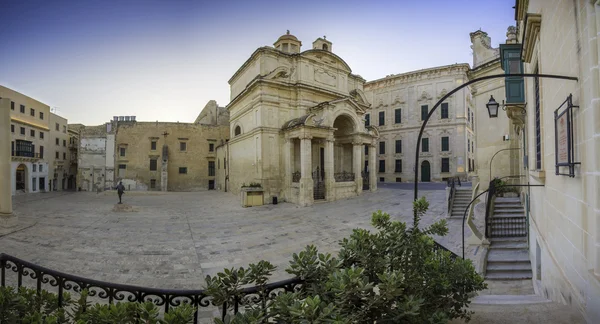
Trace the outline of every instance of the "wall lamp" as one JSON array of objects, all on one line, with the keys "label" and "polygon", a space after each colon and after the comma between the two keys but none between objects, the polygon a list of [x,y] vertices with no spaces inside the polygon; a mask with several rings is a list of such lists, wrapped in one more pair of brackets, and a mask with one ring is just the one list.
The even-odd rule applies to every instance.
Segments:
[{"label": "wall lamp", "polygon": [[[498,115],[498,108],[501,106],[502,110],[506,111],[506,106],[504,101],[503,99],[502,104],[500,104],[493,98],[492,94],[490,98],[486,105],[490,118],[496,118]],[[514,107],[518,107],[521,111],[522,114],[525,115],[527,110],[525,108],[527,104],[526,102],[523,106],[523,107],[519,105],[515,105]]]}]

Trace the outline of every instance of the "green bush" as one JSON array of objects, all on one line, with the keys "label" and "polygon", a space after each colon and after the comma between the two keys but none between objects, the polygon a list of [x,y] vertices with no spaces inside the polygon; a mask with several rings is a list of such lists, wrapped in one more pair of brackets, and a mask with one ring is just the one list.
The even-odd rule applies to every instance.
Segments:
[{"label": "green bush", "polygon": [[97,304],[93,305],[87,300],[88,293],[85,289],[77,301],[73,301],[69,293],[63,293],[63,308],[58,308],[58,296],[43,290],[38,295],[36,290],[22,287],[16,290],[12,287],[0,287],[0,323],[39,324],[69,323],[86,324],[104,324],[113,323],[136,324],[140,323],[153,324],[185,324],[193,322],[193,318],[195,310],[192,306],[185,304],[171,309],[161,320],[157,306],[150,302],[141,303],[133,302],[118,303],[110,306]]},{"label": "green bush", "polygon": [[510,193],[508,192],[515,193],[519,193],[518,189],[515,187],[509,186],[508,187],[506,182],[498,178],[495,178],[491,181],[493,182],[496,189],[496,193],[500,194],[501,193]]},{"label": "green bush", "polygon": [[228,269],[214,277],[207,276],[207,294],[213,296],[215,305],[222,306],[226,303],[231,312],[234,300],[242,299],[240,289],[246,285],[258,285],[261,303],[246,303],[244,311],[235,315],[228,315],[225,320],[215,319],[216,323],[398,323],[445,323],[454,318],[470,319],[471,312],[467,310],[471,294],[486,288],[483,278],[477,274],[470,260],[452,259],[449,251],[435,251],[432,235],[446,235],[448,230],[444,219],[424,229],[418,229],[419,220],[428,209],[428,202],[423,198],[413,203],[417,214],[410,229],[405,223],[390,220],[390,215],[379,211],[372,215],[372,224],[378,231],[374,233],[364,229],[355,229],[351,235],[340,242],[341,249],[337,257],[321,253],[312,245],[292,257],[287,272],[305,281],[298,291],[283,293],[271,300],[265,301],[265,283],[275,267],[264,260],[247,268]]}]

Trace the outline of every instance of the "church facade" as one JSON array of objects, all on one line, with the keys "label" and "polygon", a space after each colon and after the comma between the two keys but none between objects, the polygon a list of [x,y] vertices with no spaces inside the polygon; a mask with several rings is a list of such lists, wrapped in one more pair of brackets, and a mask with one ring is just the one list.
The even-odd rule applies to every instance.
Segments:
[{"label": "church facade", "polygon": [[[370,105],[363,91],[365,80],[354,73],[345,61],[332,52],[332,42],[320,37],[313,44],[312,49],[301,51],[301,42],[288,32],[277,40],[273,47],[261,47],[254,52],[229,81],[231,89],[231,101],[227,107],[230,114],[230,141],[217,148],[217,156],[223,159],[223,169],[219,168],[217,178],[217,187],[237,194],[246,186],[256,182],[262,187],[265,203],[270,203],[274,198],[304,206],[312,205],[315,200],[331,201],[358,195],[364,190],[376,190],[375,147],[379,134],[376,126],[365,126],[365,116]],[[365,157],[365,150],[371,153]]]}]

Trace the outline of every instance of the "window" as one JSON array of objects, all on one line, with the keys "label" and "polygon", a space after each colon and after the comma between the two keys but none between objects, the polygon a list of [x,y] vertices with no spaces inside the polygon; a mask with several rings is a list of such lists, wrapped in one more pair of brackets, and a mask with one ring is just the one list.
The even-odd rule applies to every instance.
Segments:
[{"label": "window", "polygon": [[421,108],[421,116],[423,122],[427,117],[428,113],[428,105],[422,105]]},{"label": "window", "polygon": [[20,105],[20,111],[21,113],[25,113],[25,106],[24,105]]},{"label": "window", "polygon": [[36,188],[37,183],[37,179],[38,178],[34,177],[32,179],[32,191],[36,191],[37,189],[36,190],[37,186]]},{"label": "window", "polygon": [[370,126],[370,114],[366,114],[365,117],[365,126]]},{"label": "window", "polygon": [[380,112],[379,113],[379,124],[380,126],[385,125],[385,113],[386,112],[382,111]]},{"label": "window", "polygon": [[396,159],[395,162],[395,172],[400,173],[402,172],[402,160],[400,159]]},{"label": "window", "polygon": [[66,160],[66,154],[67,153],[63,152],[63,160]]},{"label": "window", "polygon": [[150,182],[150,187],[151,189],[155,189],[156,187],[156,179],[151,179]]},{"label": "window", "polygon": [[38,170],[39,168],[39,172],[43,172],[43,166],[44,165],[40,164]]},{"label": "window", "polygon": [[157,159],[150,159],[150,171],[157,171]]},{"label": "window", "polygon": [[442,137],[441,140],[441,150],[444,151],[449,151],[449,137]]},{"label": "window", "polygon": [[384,182],[385,178],[384,177],[380,177],[379,180],[380,182]]},{"label": "window", "polygon": [[60,145],[60,141],[59,138],[55,138],[55,143],[58,147]]},{"label": "window", "polygon": [[395,153],[402,153],[402,140],[396,140],[395,143]]},{"label": "window", "polygon": [[215,176],[215,162],[213,161],[208,161],[208,176]]},{"label": "window", "polygon": [[119,168],[118,172],[118,176],[121,178],[124,178],[126,175],[126,168],[127,170],[126,164],[119,164],[118,168]]},{"label": "window", "polygon": [[236,136],[241,134],[241,128],[242,127],[238,126],[235,128],[234,135],[235,136]]},{"label": "window", "polygon": [[30,131],[30,135],[31,137],[35,137],[35,130],[31,129]]},{"label": "window", "polygon": [[66,141],[67,140],[63,139],[63,147],[66,147]]},{"label": "window", "polygon": [[441,106],[441,117],[442,119],[446,119],[449,118],[448,115],[448,103],[442,103]]},{"label": "window", "polygon": [[225,170],[226,168],[226,158],[224,158],[224,163],[223,164]]},{"label": "window", "polygon": [[[40,158],[43,158],[44,156],[44,147],[42,146],[38,147],[40,148],[39,155],[40,153]],[[41,173],[42,169],[42,165],[41,164],[39,170]]]},{"label": "window", "polygon": [[326,51],[328,50],[328,48],[327,44],[322,44],[322,49]]},{"label": "window", "polygon": [[15,127],[12,123],[11,125],[11,132],[14,133],[15,131]]},{"label": "window", "polygon": [[15,104],[12,100],[11,103],[11,110],[15,111],[13,110],[15,110]]},{"label": "window", "polygon": [[55,159],[59,159],[59,153],[57,150],[55,153]]},{"label": "window", "polygon": [[120,147],[119,150],[120,153],[119,154],[121,157],[125,157],[126,155],[126,148],[124,147]]},{"label": "window", "polygon": [[475,153],[474,152],[474,140],[472,140],[471,143],[471,152]]},{"label": "window", "polygon": [[156,150],[157,146],[157,141],[151,141],[151,150]]},{"label": "window", "polygon": [[[536,162],[535,166],[536,170],[542,170],[541,151],[541,120],[540,101],[539,82],[539,78],[534,78],[535,107],[535,150]],[[534,73],[539,73],[537,67]]]},{"label": "window", "polygon": [[368,155],[369,150],[369,146],[367,145],[365,145],[365,150],[364,148],[365,154],[366,155]]},{"label": "window", "polygon": [[468,108],[467,117],[468,115],[468,121],[470,124],[471,120],[471,117],[470,108]]},{"label": "window", "polygon": [[33,171],[34,172],[38,171],[36,170],[37,168],[37,164],[34,164],[32,165]]},{"label": "window", "polygon": [[39,133],[40,139],[44,139],[44,133],[40,131]]},{"label": "window", "polygon": [[21,135],[25,135],[26,131],[25,133],[25,128],[24,127],[20,127],[20,133]]},{"label": "window", "polygon": [[67,126],[65,125],[63,125],[63,133],[67,133]]},{"label": "window", "polygon": [[187,174],[187,167],[179,167],[179,174]]},{"label": "window", "polygon": [[396,178],[396,182],[402,182],[401,178]]},{"label": "window", "polygon": [[119,169],[121,170],[122,169],[126,169],[126,164],[119,164]]},{"label": "window", "polygon": [[209,152],[214,152],[214,143],[209,143]]},{"label": "window", "polygon": [[422,152],[429,152],[429,143],[428,138],[422,138]]},{"label": "window", "polygon": [[35,109],[31,108],[30,109],[30,115],[35,117]]},{"label": "window", "polygon": [[187,147],[187,143],[185,142],[180,142],[180,151],[186,151]]},{"label": "window", "polygon": [[60,125],[57,123],[55,123],[55,129],[56,131],[60,131]]},{"label": "window", "polygon": [[385,160],[379,160],[379,171],[380,173],[384,173],[385,171]]},{"label": "window", "polygon": [[450,172],[449,158],[442,158],[441,168],[441,172]]},{"label": "window", "polygon": [[401,109],[395,109],[395,123],[397,124],[401,123]]},{"label": "window", "polygon": [[221,166],[220,159],[218,159],[217,162],[217,167],[220,171]]},{"label": "window", "polygon": [[385,154],[385,142],[383,141],[382,140],[379,144],[379,154]]},{"label": "window", "polygon": [[470,151],[471,146],[470,143],[470,139],[467,139],[467,147],[469,153]]},{"label": "window", "polygon": [[44,113],[43,112],[39,112],[39,117],[42,121],[44,118]]}]

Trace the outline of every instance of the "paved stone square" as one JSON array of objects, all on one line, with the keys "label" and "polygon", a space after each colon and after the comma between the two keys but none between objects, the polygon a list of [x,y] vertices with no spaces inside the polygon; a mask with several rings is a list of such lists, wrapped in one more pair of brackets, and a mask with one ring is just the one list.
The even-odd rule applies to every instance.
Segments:
[{"label": "paved stone square", "polygon": [[[371,213],[379,209],[391,214],[394,219],[412,222],[412,191],[394,188],[382,188],[375,193],[368,192],[359,197],[328,203],[318,203],[311,207],[300,207],[286,203],[249,208],[241,208],[238,197],[228,193],[214,191],[181,193],[125,193],[124,203],[133,207],[121,212],[113,211],[118,198],[108,193],[58,192],[14,197],[15,209],[20,221],[34,226],[0,237],[0,251],[60,271],[105,281],[162,288],[202,289],[206,274],[212,275],[226,267],[246,266],[261,259],[268,260],[279,267],[272,280],[290,278],[285,271],[292,254],[301,250],[308,244],[314,244],[323,252],[334,252],[338,250],[338,241],[351,233],[354,228],[370,228]],[[421,194],[431,202],[429,212],[422,222],[423,226],[445,217],[445,190],[422,190]],[[449,219],[452,234],[437,240],[460,254],[460,223]]]}]

